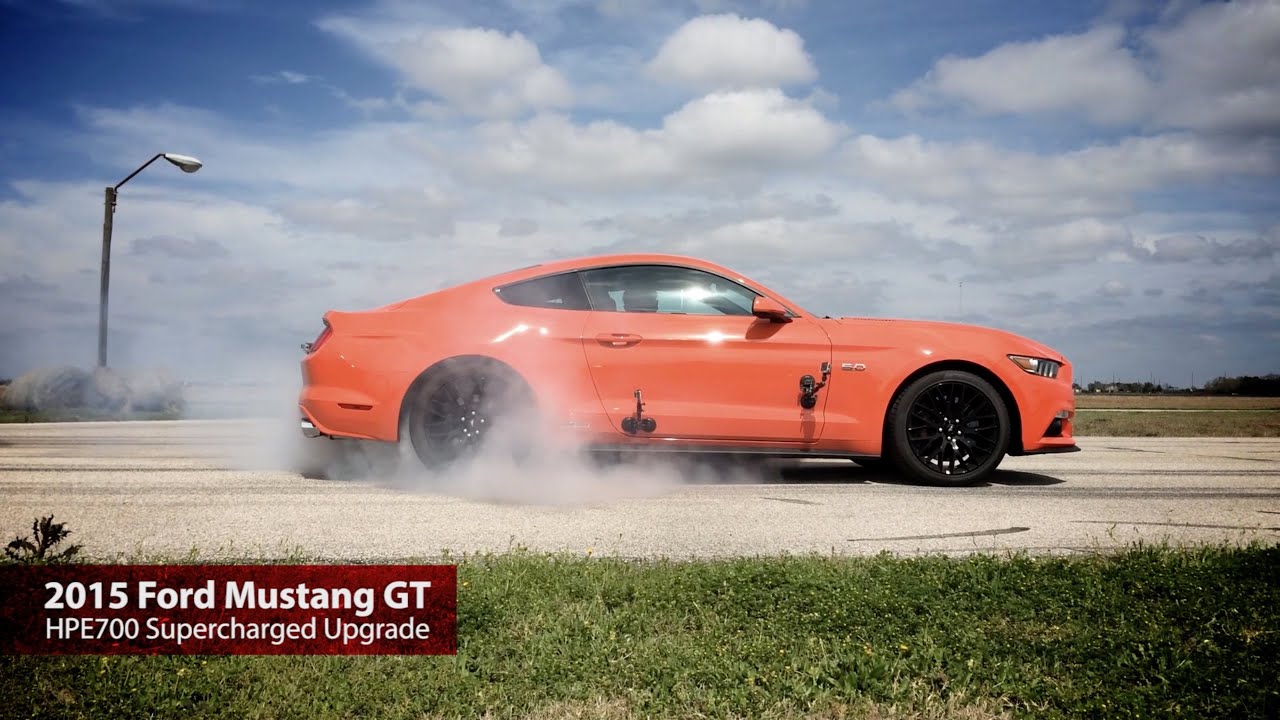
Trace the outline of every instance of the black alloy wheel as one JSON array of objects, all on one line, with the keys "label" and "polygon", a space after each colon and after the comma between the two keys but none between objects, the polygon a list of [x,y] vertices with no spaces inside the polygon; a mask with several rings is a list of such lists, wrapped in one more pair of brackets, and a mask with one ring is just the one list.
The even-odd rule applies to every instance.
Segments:
[{"label": "black alloy wheel", "polygon": [[965,371],[940,371],[925,376],[912,383],[895,400],[890,415],[892,449],[900,468],[915,480],[934,485],[966,485],[979,482],[991,473],[1004,457],[1010,438],[1009,412],[999,393],[983,378]]},{"label": "black alloy wheel", "polygon": [[409,438],[416,453],[425,465],[431,468],[440,468],[471,457],[488,443],[500,442],[503,452],[517,452],[530,428],[520,426],[527,421],[531,395],[524,383],[514,372],[499,362],[482,358],[448,360],[432,371],[413,395],[413,403],[408,419]]}]

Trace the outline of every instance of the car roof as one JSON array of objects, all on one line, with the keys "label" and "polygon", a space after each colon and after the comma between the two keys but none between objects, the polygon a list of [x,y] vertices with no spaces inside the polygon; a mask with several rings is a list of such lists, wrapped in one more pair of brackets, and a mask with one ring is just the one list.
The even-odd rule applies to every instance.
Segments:
[{"label": "car roof", "polygon": [[694,257],[671,254],[633,254],[611,254],[586,256],[547,262],[510,271],[477,281],[497,285],[547,275],[599,267],[641,264],[676,265],[706,270],[735,280],[743,277],[738,273],[720,265]]}]

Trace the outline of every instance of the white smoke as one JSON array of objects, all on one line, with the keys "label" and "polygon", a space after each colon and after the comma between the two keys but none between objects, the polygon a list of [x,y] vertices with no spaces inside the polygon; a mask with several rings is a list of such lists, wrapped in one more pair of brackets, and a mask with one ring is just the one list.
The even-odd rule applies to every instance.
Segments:
[{"label": "white smoke", "polygon": [[476,454],[444,467],[426,467],[406,440],[400,443],[302,437],[296,398],[301,384],[295,379],[256,387],[251,398],[227,398],[248,408],[254,419],[245,421],[247,431],[240,441],[223,448],[222,461],[235,469],[287,471],[334,482],[369,483],[403,492],[424,493],[504,504],[578,506],[665,495],[687,484],[764,482],[778,479],[781,465],[756,458],[743,459],[634,452],[608,455],[591,452],[571,438],[548,431],[544,425],[524,421],[501,423]]},{"label": "white smoke", "polygon": [[69,366],[36,369],[17,378],[8,387],[3,397],[5,406],[18,410],[53,413],[84,411],[107,417],[126,417],[134,413],[157,413],[177,415],[184,411],[185,403],[182,386],[170,373],[160,370],[133,371],[127,374],[108,368],[99,368],[89,371]]}]

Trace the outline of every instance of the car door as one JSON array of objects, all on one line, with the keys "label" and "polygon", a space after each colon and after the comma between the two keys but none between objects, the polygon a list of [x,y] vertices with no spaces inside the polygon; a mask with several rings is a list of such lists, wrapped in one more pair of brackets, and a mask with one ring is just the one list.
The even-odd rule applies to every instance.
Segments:
[{"label": "car door", "polygon": [[655,430],[628,433],[653,438],[813,443],[821,436],[823,406],[807,410],[800,406],[800,385],[803,375],[820,376],[822,363],[831,361],[831,345],[827,334],[815,323],[798,315],[780,323],[753,316],[751,308],[757,293],[723,277],[697,269],[671,265],[624,265],[581,272],[592,306],[582,339],[593,382],[614,428],[624,433],[624,420],[636,414],[636,392],[640,391],[645,415],[656,422]]}]

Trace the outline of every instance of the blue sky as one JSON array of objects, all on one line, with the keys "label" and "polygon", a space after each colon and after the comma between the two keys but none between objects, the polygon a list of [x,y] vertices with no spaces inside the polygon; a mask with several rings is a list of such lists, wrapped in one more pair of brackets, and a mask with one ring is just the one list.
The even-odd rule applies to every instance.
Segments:
[{"label": "blue sky", "polygon": [[112,364],[173,367],[200,378],[292,375],[297,343],[313,336],[323,310],[371,307],[486,273],[550,258],[606,251],[654,250],[706,256],[766,282],[821,313],[954,319],[1016,330],[1063,350],[1085,380],[1117,377],[1187,384],[1192,377],[1280,371],[1280,4],[1273,2],[843,2],[816,0],[503,0],[470,3],[163,0],[0,0],[0,49],[9,71],[0,80],[0,297],[0,376],[50,364],[90,364],[94,357],[102,189],[160,150],[197,155],[206,167],[193,176],[155,165],[122,189],[113,250]]}]

